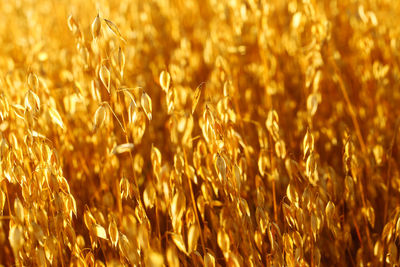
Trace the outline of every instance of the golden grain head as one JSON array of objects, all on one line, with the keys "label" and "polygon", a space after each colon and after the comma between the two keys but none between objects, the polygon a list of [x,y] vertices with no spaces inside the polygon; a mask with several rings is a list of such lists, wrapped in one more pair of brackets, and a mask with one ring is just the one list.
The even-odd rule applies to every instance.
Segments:
[{"label": "golden grain head", "polygon": [[51,2],[20,0],[1,3],[0,53],[0,264],[7,266],[248,266],[399,266],[400,210],[399,142],[400,104],[400,31],[397,26],[400,12],[400,1],[332,0],[311,1],[289,0],[153,1],[105,0],[98,3],[76,0]]}]

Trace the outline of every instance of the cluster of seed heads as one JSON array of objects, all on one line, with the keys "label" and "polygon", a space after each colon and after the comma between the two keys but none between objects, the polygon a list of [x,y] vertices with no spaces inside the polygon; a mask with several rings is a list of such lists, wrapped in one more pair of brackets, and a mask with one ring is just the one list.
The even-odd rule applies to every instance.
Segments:
[{"label": "cluster of seed heads", "polygon": [[133,1],[127,0],[71,1],[2,1],[0,35],[0,265],[9,266],[173,266],[400,266],[400,141],[397,133],[400,123],[400,31],[399,26],[400,2],[388,0],[237,0],[173,1],[167,0]]}]

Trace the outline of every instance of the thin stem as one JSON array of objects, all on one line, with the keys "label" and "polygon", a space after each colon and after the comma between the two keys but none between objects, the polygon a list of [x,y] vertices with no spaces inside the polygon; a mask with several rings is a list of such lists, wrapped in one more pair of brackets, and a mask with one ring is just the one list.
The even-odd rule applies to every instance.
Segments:
[{"label": "thin stem", "polygon": [[[129,154],[131,162],[132,172],[133,170],[133,176],[136,189],[137,187],[138,193],[138,201],[141,206],[143,209],[147,217],[141,197],[141,196],[137,179],[134,166],[134,161],[132,153],[132,152],[130,149]],[[128,135],[126,131],[125,132],[124,130],[126,143],[129,143],[129,139]],[[125,119],[122,113],[123,126],[124,124],[125,129],[127,128]],[[121,102],[121,100],[118,96],[118,101]]]},{"label": "thin stem", "polygon": [[[192,201],[193,208],[196,218],[200,232],[200,237],[202,246],[203,254],[204,255],[206,255],[205,244],[203,235],[203,231],[201,231],[201,227],[199,218],[198,214],[195,200],[193,192],[193,190],[190,178],[187,174],[187,178],[190,190],[190,193]],[[184,148],[184,154],[185,164],[187,167],[187,154],[185,149]]]},{"label": "thin stem", "polygon": [[388,213],[389,201],[389,197],[391,194],[391,177],[390,172],[391,174],[392,160],[392,153],[393,147],[395,143],[399,127],[400,122],[400,118],[398,118],[396,122],[394,133],[392,138],[390,146],[388,152],[388,156],[387,161],[388,159],[388,165],[386,183],[386,188],[388,189],[388,193],[385,199],[384,216],[384,220],[382,221],[386,222],[387,217]]},{"label": "thin stem", "polygon": [[108,102],[102,102],[102,104],[106,104],[109,108],[112,113],[118,122],[124,133],[126,134],[126,130],[122,124],[113,110]]},{"label": "thin stem", "polygon": [[[275,178],[273,178],[272,182],[272,186],[273,202],[274,213],[274,217],[276,224],[278,221],[277,209],[276,198],[276,187]],[[275,163],[273,155],[273,151],[271,147],[270,152],[270,156],[272,168],[273,171],[275,168]],[[267,135],[269,136],[269,146],[272,146],[272,140],[271,135]]]},{"label": "thin stem", "polygon": [[363,153],[366,153],[367,149],[363,138],[361,132],[359,124],[357,120],[356,114],[347,92],[344,82],[339,73],[340,73],[338,68],[335,62],[332,59],[332,65],[335,71],[336,76],[338,80],[338,83],[343,95],[350,114],[351,119],[353,123],[356,133],[358,139]]}]

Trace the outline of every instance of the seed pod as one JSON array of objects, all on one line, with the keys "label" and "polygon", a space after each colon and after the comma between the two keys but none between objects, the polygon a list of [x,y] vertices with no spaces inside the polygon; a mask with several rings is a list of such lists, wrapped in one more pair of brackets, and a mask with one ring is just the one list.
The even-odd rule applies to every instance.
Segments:
[{"label": "seed pod", "polygon": [[226,164],[224,159],[219,155],[217,155],[216,158],[215,164],[219,178],[220,180],[224,181],[226,178]]},{"label": "seed pod", "polygon": [[266,127],[273,138],[276,142],[279,138],[279,124],[278,126],[279,118],[277,113],[275,110],[271,110],[270,112],[269,110],[268,116],[266,122]]},{"label": "seed pod", "polygon": [[314,260],[315,266],[320,266],[321,259],[321,255],[320,251],[318,247],[316,247],[314,253]]},{"label": "seed pod", "polygon": [[184,165],[185,165],[183,157],[181,154],[175,154],[174,157],[174,165],[175,171],[179,174],[183,173],[184,169]]},{"label": "seed pod", "polygon": [[110,87],[111,77],[110,73],[108,69],[105,65],[103,65],[100,67],[99,74],[100,78],[105,88],[107,89],[108,93],[110,93]]},{"label": "seed pod", "polygon": [[196,89],[194,93],[192,105],[192,113],[193,115],[196,108],[200,98],[203,83],[199,85]]},{"label": "seed pod", "polygon": [[133,101],[132,100],[128,108],[128,120],[129,124],[132,124],[136,123],[138,112],[138,110],[135,102]]},{"label": "seed pod", "polygon": [[218,230],[217,238],[217,242],[219,246],[224,253],[227,252],[229,252],[230,246],[230,240],[228,235],[225,231],[225,230],[221,228],[221,229]]},{"label": "seed pod", "polygon": [[24,220],[24,209],[23,205],[19,199],[20,198],[16,198],[14,202],[14,210],[16,217],[21,224]]},{"label": "seed pod", "polygon": [[187,254],[185,245],[183,240],[182,235],[174,233],[173,232],[172,236],[171,236],[173,241],[178,248],[180,250],[184,253]]},{"label": "seed pod", "polygon": [[64,126],[64,125],[60,115],[57,110],[51,107],[49,107],[49,114],[54,123],[58,124],[63,130]]},{"label": "seed pod", "polygon": [[171,78],[170,74],[166,71],[162,71],[159,78],[159,81],[162,88],[165,92],[169,92],[168,91],[170,87],[170,82]]},{"label": "seed pod", "polygon": [[290,183],[287,187],[286,194],[290,202],[296,205],[297,206],[299,201],[299,197],[297,192],[294,187]]},{"label": "seed pod", "polygon": [[150,251],[150,252],[148,255],[148,257],[145,266],[157,267],[161,267],[165,266],[164,263],[164,259],[163,255],[154,251]]},{"label": "seed pod", "polygon": [[118,242],[119,234],[117,226],[114,220],[109,224],[108,230],[111,242],[115,248]]},{"label": "seed pod", "polygon": [[391,241],[388,247],[388,252],[386,256],[386,262],[390,264],[393,264],[398,261],[398,250],[396,245],[395,242]]},{"label": "seed pod", "polygon": [[239,192],[241,185],[241,176],[240,169],[236,163],[234,166],[234,181],[233,179],[234,184],[238,190]]},{"label": "seed pod", "polygon": [[314,94],[309,95],[307,99],[307,109],[310,115],[310,116],[314,116],[317,110],[318,106],[318,95],[316,93],[312,93]]},{"label": "seed pod", "polygon": [[176,249],[172,246],[169,246],[167,249],[166,257],[167,257],[168,266],[175,267],[179,267],[179,259],[177,255]]},{"label": "seed pod", "polygon": [[0,214],[3,214],[3,210],[5,205],[6,199],[6,194],[2,191],[0,189]]},{"label": "seed pod", "polygon": [[100,226],[102,225],[96,224],[93,229],[94,230],[94,234],[98,237],[103,239],[107,239],[106,231],[105,231],[104,227]]},{"label": "seed pod", "polygon": [[91,26],[92,35],[94,40],[98,38],[100,34],[101,30],[101,20],[99,16],[99,14],[98,13],[94,20]]},{"label": "seed pod", "polygon": [[106,24],[111,31],[117,36],[119,36],[117,37],[121,36],[120,32],[119,32],[118,28],[112,21],[105,19],[103,20],[107,23]]},{"label": "seed pod", "polygon": [[121,40],[125,43],[126,43],[126,41],[122,36],[118,28],[112,21],[105,19],[104,20],[105,22],[108,27],[113,33],[114,34]]},{"label": "seed pod", "polygon": [[326,206],[325,211],[327,218],[328,221],[332,219],[335,211],[335,207],[334,202],[333,204],[330,200]]},{"label": "seed pod", "polygon": [[97,79],[93,79],[91,82],[91,93],[93,100],[100,101],[101,101],[101,96],[99,90],[99,83]]},{"label": "seed pod", "polygon": [[105,106],[104,105],[100,105],[98,109],[96,111],[94,117],[94,121],[93,130],[91,131],[95,132],[99,127],[101,127],[105,120],[106,116],[106,111],[107,111]]},{"label": "seed pod", "polygon": [[261,250],[262,249],[263,239],[262,241],[262,236],[259,230],[256,230],[254,234],[254,240],[257,247],[257,248]]},{"label": "seed pod", "polygon": [[215,267],[215,257],[211,254],[207,252],[204,257],[204,266],[207,267]]},{"label": "seed pod", "polygon": [[127,199],[129,197],[130,193],[130,184],[127,178],[122,178],[119,183],[121,195],[120,194],[121,199]]},{"label": "seed pod", "polygon": [[145,189],[143,193],[143,200],[145,207],[150,209],[151,208],[153,207],[156,200],[156,192],[154,188],[151,184],[152,183],[148,183],[148,184]]},{"label": "seed pod", "polygon": [[172,114],[174,110],[175,106],[174,104],[175,98],[175,90],[174,88],[170,88],[172,89],[168,90],[166,98],[167,106],[168,110],[168,114]]},{"label": "seed pod", "polygon": [[382,262],[383,258],[384,251],[384,247],[381,241],[379,240],[377,240],[374,246],[374,256],[379,258],[379,262]]},{"label": "seed pod", "polygon": [[40,110],[40,100],[38,96],[31,90],[27,90],[29,91],[26,93],[24,101],[25,109],[31,110],[34,112],[36,112]]},{"label": "seed pod", "polygon": [[28,78],[28,86],[30,90],[35,91],[38,89],[39,85],[39,81],[37,75],[33,73],[29,73]]},{"label": "seed pod", "polygon": [[122,144],[115,146],[117,147],[114,147],[111,153],[114,154],[114,155],[123,153],[128,152],[132,150],[133,150],[134,146],[134,144],[130,143],[124,143],[126,144]]},{"label": "seed pod", "polygon": [[311,230],[314,237],[314,241],[316,241],[316,237],[318,232],[318,224],[316,215],[313,212],[311,215]]},{"label": "seed pod", "polygon": [[345,179],[345,199],[348,200],[348,199],[353,197],[354,195],[354,181],[352,177],[350,176],[346,176]]},{"label": "seed pod", "polygon": [[35,252],[35,262],[36,262],[38,266],[46,266],[47,264],[47,262],[45,252],[43,248],[37,248]]},{"label": "seed pod", "polygon": [[17,225],[12,225],[9,231],[9,241],[12,248],[15,254],[15,256],[19,255],[17,254],[21,247],[23,246],[24,242],[24,238],[23,229],[21,226]]},{"label": "seed pod", "polygon": [[184,194],[182,192],[178,191],[174,196],[171,205],[171,214],[172,218],[179,220],[182,216],[186,208],[186,198]]},{"label": "seed pod", "polygon": [[382,165],[384,154],[384,150],[382,146],[380,145],[375,145],[372,151],[373,151],[374,159],[375,157],[375,162],[376,162],[378,166]]},{"label": "seed pod", "polygon": [[284,159],[286,155],[286,149],[285,142],[282,140],[278,140],[275,144],[275,150],[276,154],[279,158]]},{"label": "seed pod", "polygon": [[188,233],[188,252],[189,254],[192,252],[196,250],[197,244],[200,234],[200,233],[199,229],[197,225],[194,224],[189,228]]},{"label": "seed pod", "polygon": [[262,177],[263,176],[266,174],[267,168],[269,168],[271,164],[270,165],[270,160],[268,156],[267,150],[262,148],[259,154],[258,163],[258,169]]},{"label": "seed pod", "polygon": [[143,91],[141,98],[141,105],[149,121],[153,120],[152,119],[152,102],[150,97],[147,93]]},{"label": "seed pod", "polygon": [[303,141],[303,158],[305,159],[306,156],[308,152],[312,153],[314,150],[314,138],[312,134],[308,129]]},{"label": "seed pod", "polygon": [[317,168],[316,162],[315,158],[314,153],[311,153],[307,159],[306,164],[306,176],[309,178],[313,175]]},{"label": "seed pod", "polygon": [[68,28],[69,28],[71,32],[75,34],[78,29],[78,26],[75,20],[72,15],[70,15],[67,20]]},{"label": "seed pod", "polygon": [[371,203],[367,202],[367,206],[362,208],[362,212],[364,216],[368,221],[370,224],[372,228],[374,228],[375,222],[375,212],[373,208],[370,204]]},{"label": "seed pod", "polygon": [[34,222],[30,222],[33,229],[33,232],[34,236],[39,243],[40,244],[43,246],[44,245],[45,237],[44,233],[42,229],[39,225]]},{"label": "seed pod", "polygon": [[162,157],[160,150],[157,147],[153,146],[152,145],[151,152],[151,161],[154,167],[155,166],[159,166],[161,165]]}]

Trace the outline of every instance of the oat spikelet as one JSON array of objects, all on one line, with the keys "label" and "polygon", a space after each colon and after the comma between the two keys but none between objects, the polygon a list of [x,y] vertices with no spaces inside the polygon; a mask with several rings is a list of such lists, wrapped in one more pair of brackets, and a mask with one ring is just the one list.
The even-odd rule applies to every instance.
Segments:
[{"label": "oat spikelet", "polygon": [[198,104],[201,94],[202,88],[204,83],[203,83],[199,85],[196,89],[193,96],[192,109],[192,114],[194,114],[194,112]]},{"label": "oat spikelet", "polygon": [[170,83],[171,79],[170,75],[166,70],[162,71],[159,78],[159,82],[162,88],[165,92],[169,92],[168,91],[170,87]]},{"label": "oat spikelet", "polygon": [[49,107],[49,112],[50,116],[54,122],[55,123],[59,125],[63,130],[64,128],[64,124],[60,115],[56,109],[52,107]]},{"label": "oat spikelet", "polygon": [[101,30],[101,20],[99,14],[97,14],[97,15],[92,23],[91,28],[91,29],[93,40],[95,40],[100,36]]},{"label": "oat spikelet", "polygon": [[105,65],[102,65],[99,70],[99,76],[101,81],[106,89],[107,89],[108,93],[110,93],[110,89],[111,77],[110,71],[108,69]]},{"label": "oat spikelet", "polygon": [[143,91],[142,95],[141,96],[141,105],[149,121],[153,120],[152,119],[152,101],[150,97],[147,93]]}]

